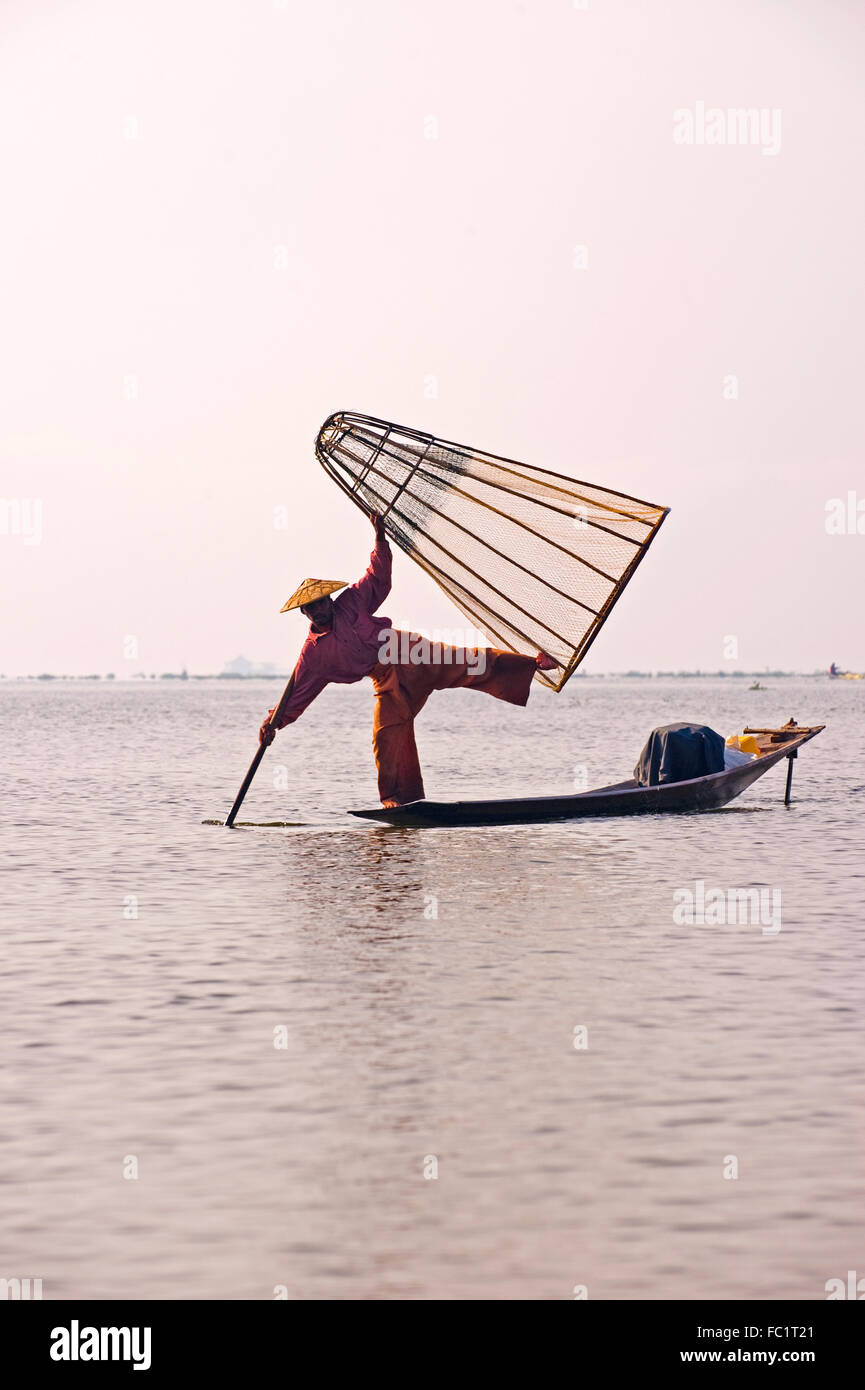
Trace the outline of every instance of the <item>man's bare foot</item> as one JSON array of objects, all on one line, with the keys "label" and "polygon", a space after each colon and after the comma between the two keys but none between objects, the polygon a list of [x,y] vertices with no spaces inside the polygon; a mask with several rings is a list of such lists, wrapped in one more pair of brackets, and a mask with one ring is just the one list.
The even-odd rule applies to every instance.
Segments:
[{"label": "man's bare foot", "polygon": [[535,659],[538,670],[543,671],[548,671],[558,667],[562,664],[543,652],[539,651]]}]

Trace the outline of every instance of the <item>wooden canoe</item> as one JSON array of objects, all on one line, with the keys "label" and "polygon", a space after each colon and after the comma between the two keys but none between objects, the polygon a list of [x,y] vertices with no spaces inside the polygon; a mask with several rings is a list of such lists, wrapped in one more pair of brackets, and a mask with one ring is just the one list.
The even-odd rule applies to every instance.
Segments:
[{"label": "wooden canoe", "polygon": [[755,737],[762,754],[751,762],[699,778],[647,787],[638,785],[633,779],[579,794],[529,798],[443,802],[424,800],[393,808],[375,808],[350,811],[353,816],[405,827],[459,826],[539,822],[652,813],[688,812],[719,809],[734,799],[771,768],[786,758],[793,759],[802,745],[818,734],[825,726],[799,726],[792,723],[780,729],[745,729]]}]

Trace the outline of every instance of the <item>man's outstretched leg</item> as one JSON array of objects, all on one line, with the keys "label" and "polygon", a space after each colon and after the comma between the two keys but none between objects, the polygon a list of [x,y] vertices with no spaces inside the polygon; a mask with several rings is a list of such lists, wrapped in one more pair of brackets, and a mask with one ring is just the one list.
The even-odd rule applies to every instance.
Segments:
[{"label": "man's outstretched leg", "polygon": [[434,658],[418,665],[400,664],[397,668],[401,685],[406,691],[413,715],[417,714],[432,691],[454,688],[470,688],[522,707],[527,703],[533,677],[539,668],[537,658],[491,648],[467,649],[442,645],[434,653]]},{"label": "man's outstretched leg", "polygon": [[538,669],[548,669],[556,663],[543,662],[538,658],[490,648],[468,649],[439,644],[423,654],[427,658],[418,662],[379,663],[371,673],[376,696],[373,742],[378,772],[379,792],[383,805],[401,805],[424,797],[423,783],[412,722],[433,691],[454,688],[470,688],[522,707],[527,703],[533,677]]}]

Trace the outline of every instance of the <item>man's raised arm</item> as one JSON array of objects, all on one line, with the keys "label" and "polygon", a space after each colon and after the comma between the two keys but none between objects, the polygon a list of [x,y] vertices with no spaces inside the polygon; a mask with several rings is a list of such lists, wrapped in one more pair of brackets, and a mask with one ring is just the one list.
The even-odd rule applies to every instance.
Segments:
[{"label": "man's raised arm", "polygon": [[352,588],[367,611],[373,614],[384,601],[391,589],[392,555],[382,518],[376,513],[371,513],[370,518],[376,531],[376,543],[371,555],[370,565],[364,575]]}]

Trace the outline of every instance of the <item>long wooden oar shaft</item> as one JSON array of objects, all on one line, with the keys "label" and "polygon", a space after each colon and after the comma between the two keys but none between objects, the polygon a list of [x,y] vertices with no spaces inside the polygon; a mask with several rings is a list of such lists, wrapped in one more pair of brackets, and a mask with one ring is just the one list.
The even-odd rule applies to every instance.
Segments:
[{"label": "long wooden oar shaft", "polygon": [[[237,796],[225,822],[225,828],[232,828],[234,822],[265,753],[267,745],[261,744],[258,749],[238,792]],[[294,687],[294,674],[292,674],[278,703],[268,721],[270,725],[275,727],[275,722],[289,699]]]}]

